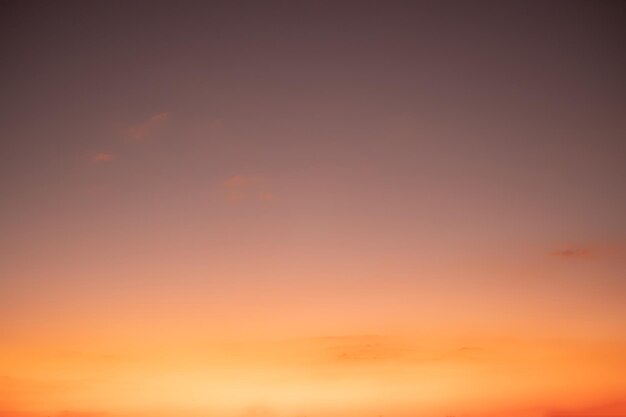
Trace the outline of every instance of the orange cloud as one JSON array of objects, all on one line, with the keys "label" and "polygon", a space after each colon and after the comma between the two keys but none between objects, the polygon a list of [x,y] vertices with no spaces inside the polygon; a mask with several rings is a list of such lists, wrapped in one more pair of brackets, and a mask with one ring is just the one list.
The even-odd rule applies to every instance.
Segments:
[{"label": "orange cloud", "polygon": [[110,153],[103,152],[99,152],[92,157],[92,162],[97,163],[109,162],[115,158],[115,155],[114,155]]},{"label": "orange cloud", "polygon": [[144,140],[155,131],[155,129],[165,122],[169,119],[169,113],[164,112],[154,115],[147,120],[143,122],[136,125],[130,127],[126,130],[126,134],[131,140],[140,141]]},{"label": "orange cloud", "polygon": [[234,175],[222,182],[221,187],[224,199],[229,202],[238,203],[236,202],[251,201],[260,201],[267,202],[275,199],[275,195],[267,189],[267,183],[262,177],[255,175]]}]

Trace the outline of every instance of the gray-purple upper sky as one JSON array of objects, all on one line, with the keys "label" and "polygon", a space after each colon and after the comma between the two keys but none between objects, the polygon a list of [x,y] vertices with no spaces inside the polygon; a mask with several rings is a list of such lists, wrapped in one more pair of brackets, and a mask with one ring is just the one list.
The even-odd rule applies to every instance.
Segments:
[{"label": "gray-purple upper sky", "polygon": [[[118,2],[4,2],[2,8],[1,122],[2,278],[4,321],[14,328],[21,318],[55,308],[49,294],[70,294],[77,303],[114,303],[126,297],[163,299],[174,287],[178,305],[198,293],[225,300],[245,292],[254,301],[262,287],[281,300],[333,293],[339,306],[358,288],[370,296],[386,292],[385,323],[410,320],[407,311],[387,308],[398,296],[410,311],[411,294],[429,294],[427,303],[445,305],[446,294],[477,305],[481,296],[527,309],[529,300],[544,299],[546,309],[585,309],[613,321],[616,311],[595,310],[602,304],[618,307],[625,293],[623,280],[626,200],[624,6],[609,2]],[[302,307],[302,312],[317,318],[318,309]],[[487,307],[485,322],[496,318]],[[311,318],[322,329],[328,321]],[[347,318],[346,328],[361,319]]]}]

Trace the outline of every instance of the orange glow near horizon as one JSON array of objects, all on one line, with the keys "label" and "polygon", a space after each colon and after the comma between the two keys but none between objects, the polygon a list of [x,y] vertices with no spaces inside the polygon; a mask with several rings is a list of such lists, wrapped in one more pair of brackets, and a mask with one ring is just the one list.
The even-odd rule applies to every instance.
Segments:
[{"label": "orange glow near horizon", "polygon": [[462,346],[460,340],[428,341],[418,337],[366,336],[345,336],[274,341],[216,342],[193,346],[145,347],[105,353],[100,352],[20,348],[12,352],[3,351],[3,369],[20,377],[5,378],[2,408],[6,410],[26,409],[35,413],[59,413],[65,410],[91,410],[119,415],[133,415],[151,410],[172,411],[182,415],[197,413],[236,415],[252,410],[279,415],[310,414],[353,415],[367,412],[432,415],[449,412],[477,415],[486,411],[523,413],[535,409],[579,407],[609,403],[619,397],[623,385],[625,345],[561,340],[537,340],[533,342],[510,340],[471,340],[476,345]]}]

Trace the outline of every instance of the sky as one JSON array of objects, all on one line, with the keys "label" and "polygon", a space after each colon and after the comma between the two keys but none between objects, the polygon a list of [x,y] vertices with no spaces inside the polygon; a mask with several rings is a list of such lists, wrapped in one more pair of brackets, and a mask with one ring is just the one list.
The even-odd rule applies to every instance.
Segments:
[{"label": "sky", "polygon": [[625,6],[617,2],[544,1],[317,1],[61,1],[55,2],[3,1],[0,6],[0,363],[0,417],[553,417],[626,416],[626,111]]}]

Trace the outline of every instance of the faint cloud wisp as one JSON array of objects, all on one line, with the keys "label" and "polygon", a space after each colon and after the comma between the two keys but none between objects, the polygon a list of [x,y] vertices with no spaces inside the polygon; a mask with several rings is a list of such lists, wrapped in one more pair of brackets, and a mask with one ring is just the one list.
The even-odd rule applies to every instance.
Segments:
[{"label": "faint cloud wisp", "polygon": [[143,141],[148,137],[161,125],[169,119],[170,115],[166,112],[162,112],[154,115],[147,120],[141,123],[132,126],[127,129],[125,133],[128,138],[135,141]]},{"label": "faint cloud wisp", "polygon": [[564,249],[556,251],[551,252],[550,255],[557,258],[566,259],[587,259],[595,257],[597,254],[595,250],[591,248],[567,248],[569,249]]},{"label": "faint cloud wisp", "polygon": [[115,155],[110,153],[104,152],[100,152],[96,154],[91,158],[91,159],[93,163],[101,163],[108,162],[112,161],[115,157]]},{"label": "faint cloud wisp", "polygon": [[267,202],[275,199],[275,194],[269,191],[265,179],[257,175],[243,175],[239,174],[230,177],[221,183],[221,194],[224,200],[231,203],[238,203],[248,201],[256,201]]},{"label": "faint cloud wisp", "polygon": [[589,260],[612,259],[623,259],[626,247],[622,244],[616,244],[578,245],[572,245],[559,250],[554,251],[549,254],[551,257],[565,260]]}]

